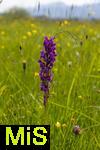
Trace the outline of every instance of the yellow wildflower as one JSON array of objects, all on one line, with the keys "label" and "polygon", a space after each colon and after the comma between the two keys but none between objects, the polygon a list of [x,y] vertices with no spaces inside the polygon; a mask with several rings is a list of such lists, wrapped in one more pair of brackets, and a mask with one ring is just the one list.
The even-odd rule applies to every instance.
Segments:
[{"label": "yellow wildflower", "polygon": [[93,33],[94,30],[91,28],[89,30],[90,33]]},{"label": "yellow wildflower", "polygon": [[36,25],[32,23],[31,22],[31,27],[35,27]]},{"label": "yellow wildflower", "polygon": [[59,70],[56,68],[54,68],[54,72],[57,72]]},{"label": "yellow wildflower", "polygon": [[53,95],[56,93],[53,91],[50,93]]},{"label": "yellow wildflower", "polygon": [[69,47],[72,45],[68,42],[67,45]]},{"label": "yellow wildflower", "polygon": [[34,74],[35,78],[37,76],[39,76],[39,74],[40,73],[36,72]]},{"label": "yellow wildflower", "polygon": [[60,47],[62,46],[58,43],[57,46]]},{"label": "yellow wildflower", "polygon": [[1,31],[1,35],[5,35],[5,32],[3,31]]},{"label": "yellow wildflower", "polygon": [[83,98],[80,94],[78,97],[79,99],[83,99]]},{"label": "yellow wildflower", "polygon": [[62,123],[62,127],[65,128],[68,126],[64,123],[63,125]]},{"label": "yellow wildflower", "polygon": [[31,32],[36,34],[37,32],[37,30],[31,30],[33,31]]},{"label": "yellow wildflower", "polygon": [[28,38],[24,35],[22,38],[25,40]]},{"label": "yellow wildflower", "polygon": [[60,41],[56,38],[55,41],[56,42]]},{"label": "yellow wildflower", "polygon": [[39,43],[38,47],[41,48],[41,45]]},{"label": "yellow wildflower", "polygon": [[27,34],[30,38],[32,35],[33,34],[29,31],[28,30]]},{"label": "yellow wildflower", "polygon": [[100,72],[100,68],[98,68],[97,71]]},{"label": "yellow wildflower", "polygon": [[64,22],[65,26],[66,25],[69,23],[66,19]]},{"label": "yellow wildflower", "polygon": [[58,128],[62,127],[61,126],[60,122],[58,122],[54,125]]},{"label": "yellow wildflower", "polygon": [[3,45],[0,47],[3,49],[6,47]]}]

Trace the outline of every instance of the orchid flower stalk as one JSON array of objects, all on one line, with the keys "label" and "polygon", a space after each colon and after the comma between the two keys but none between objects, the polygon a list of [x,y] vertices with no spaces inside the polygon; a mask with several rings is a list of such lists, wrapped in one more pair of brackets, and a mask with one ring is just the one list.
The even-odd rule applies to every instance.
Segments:
[{"label": "orchid flower stalk", "polygon": [[53,77],[52,69],[54,65],[56,54],[57,56],[56,51],[56,43],[54,41],[54,37],[48,38],[49,37],[45,37],[44,40],[43,45],[43,49],[40,54],[40,58],[38,62],[39,62],[40,68],[40,72],[39,74],[41,82],[40,87],[41,89],[44,93],[44,104],[46,107],[46,105],[49,95],[50,82],[52,81]]}]

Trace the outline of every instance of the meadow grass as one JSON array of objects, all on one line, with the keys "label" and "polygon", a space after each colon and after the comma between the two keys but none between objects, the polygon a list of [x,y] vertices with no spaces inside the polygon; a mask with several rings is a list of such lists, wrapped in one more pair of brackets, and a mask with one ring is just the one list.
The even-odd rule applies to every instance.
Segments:
[{"label": "meadow grass", "polygon": [[[20,19],[8,20],[4,17],[0,17],[0,124],[44,124],[50,124],[50,150],[100,150],[100,22],[93,21],[89,22],[75,21],[62,21],[61,23],[57,20],[44,20],[34,19],[30,18],[26,20],[24,19]],[[55,41],[57,44],[57,58],[53,69],[54,77],[52,83],[51,82],[50,95],[47,105],[45,110],[43,104],[43,94],[40,90],[40,80],[38,75],[39,67],[38,60],[40,56],[40,52],[43,47],[43,42],[44,36],[53,36],[56,35]],[[81,129],[81,133],[78,135],[73,134],[73,128],[75,125],[79,125]],[[26,64],[26,68],[25,73],[23,70],[23,60]],[[59,126],[56,125],[58,121]]]}]

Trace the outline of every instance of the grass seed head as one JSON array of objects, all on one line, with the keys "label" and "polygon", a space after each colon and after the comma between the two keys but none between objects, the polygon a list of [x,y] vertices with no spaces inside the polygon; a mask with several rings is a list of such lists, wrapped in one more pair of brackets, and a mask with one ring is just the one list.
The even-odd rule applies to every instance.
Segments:
[{"label": "grass seed head", "polygon": [[22,62],[24,73],[26,70],[26,64],[27,64],[26,60],[23,60]]}]

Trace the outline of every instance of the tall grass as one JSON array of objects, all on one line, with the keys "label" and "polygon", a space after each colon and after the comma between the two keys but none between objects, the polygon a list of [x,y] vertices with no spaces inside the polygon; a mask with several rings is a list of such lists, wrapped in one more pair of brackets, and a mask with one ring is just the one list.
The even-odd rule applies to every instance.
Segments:
[{"label": "tall grass", "polygon": [[[51,150],[100,150],[100,58],[100,22],[87,22],[63,21],[60,25],[59,21],[51,21],[46,20],[46,21],[34,19],[25,19],[19,20],[15,19],[6,23],[5,17],[0,17],[0,124],[50,124],[51,130],[50,136],[51,138]],[[75,35],[76,39],[70,35],[65,32],[58,35],[55,40],[57,44],[57,59],[53,70],[54,74],[52,85],[50,91],[50,95],[46,109],[44,109],[43,102],[43,97],[42,93],[39,88],[40,80],[38,75],[39,69],[38,61],[42,47],[43,38],[45,35],[50,36],[54,35],[58,32],[65,30]],[[73,132],[73,128],[75,125],[79,125],[82,133],[76,136]],[[27,62],[26,63],[26,70],[24,74],[23,70],[23,61]],[[56,126],[58,121],[62,126]],[[20,45],[23,48],[20,52]],[[88,39],[86,39],[86,35],[88,35]],[[82,43],[80,46],[80,40]],[[63,126],[64,123],[67,126]]]}]

